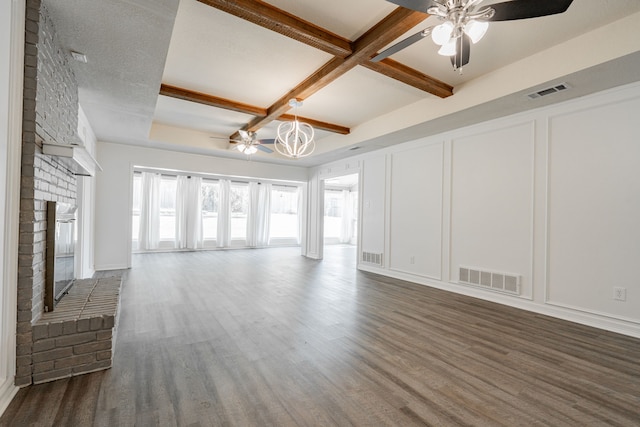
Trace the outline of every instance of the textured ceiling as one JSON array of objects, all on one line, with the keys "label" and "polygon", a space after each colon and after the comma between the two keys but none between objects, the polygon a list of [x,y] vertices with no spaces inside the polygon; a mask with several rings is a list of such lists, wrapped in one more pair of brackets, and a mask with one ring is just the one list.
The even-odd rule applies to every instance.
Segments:
[{"label": "textured ceiling", "polygon": [[[84,52],[90,60],[87,64],[73,63],[80,87],[80,102],[100,140],[150,146],[215,155],[234,156],[224,139],[252,120],[253,116],[158,95],[161,83],[266,108],[331,59],[332,55],[193,0],[47,0],[63,49]],[[454,86],[454,95],[444,100],[360,66],[354,68],[306,99],[298,113],[302,116],[350,127],[350,136],[319,132],[317,154],[297,163],[307,166],[349,155],[354,146],[371,149],[503,115],[578,96],[639,79],[637,53],[640,49],[640,0],[575,0],[567,12],[559,15],[521,21],[492,23],[485,38],[472,47],[471,59],[462,74],[453,71],[448,58],[437,55],[435,45],[427,38],[392,56],[394,60]],[[354,40],[396,8],[384,0],[323,1],[309,0],[272,0],[268,3],[350,40]],[[525,91],[565,77],[572,79],[572,91],[535,103],[525,102]],[[281,163],[296,162],[271,154],[258,153],[254,160]],[[399,38],[412,34],[438,21],[432,16]],[[274,137],[277,121],[258,131],[262,138]],[[622,41],[614,46],[617,31]]]}]

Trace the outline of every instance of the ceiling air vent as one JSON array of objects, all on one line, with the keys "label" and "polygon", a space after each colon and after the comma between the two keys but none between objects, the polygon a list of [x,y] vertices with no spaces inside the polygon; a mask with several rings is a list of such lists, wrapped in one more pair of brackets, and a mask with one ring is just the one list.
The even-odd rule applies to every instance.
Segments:
[{"label": "ceiling air vent", "polygon": [[534,99],[538,98],[555,93],[570,89],[570,86],[566,83],[560,83],[560,84],[540,90],[536,92],[531,93],[527,95],[530,99]]}]

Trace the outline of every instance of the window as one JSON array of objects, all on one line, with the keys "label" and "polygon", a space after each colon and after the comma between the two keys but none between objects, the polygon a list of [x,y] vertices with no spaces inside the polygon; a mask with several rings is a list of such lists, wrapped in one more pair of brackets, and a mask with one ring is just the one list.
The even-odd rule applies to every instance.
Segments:
[{"label": "window", "polygon": [[205,241],[215,241],[217,238],[217,229],[219,205],[219,184],[217,181],[203,180],[201,187],[202,195],[202,213],[203,237]]},{"label": "window", "polygon": [[231,240],[246,240],[247,224],[247,217],[249,205],[248,183],[244,183],[232,182],[230,187],[231,229]]},{"label": "window", "polygon": [[169,175],[147,170],[134,172],[132,186],[132,250],[140,251],[241,247],[268,247],[273,239],[275,245],[299,244],[298,197],[299,190],[298,186],[266,183],[260,187],[260,182],[232,181],[227,178],[193,176],[185,174]]},{"label": "window", "polygon": [[270,241],[274,243],[297,243],[299,236],[298,205],[298,188],[296,187],[273,185],[271,193],[271,203],[270,228]]},{"label": "window", "polygon": [[336,190],[326,189],[324,196],[324,238],[330,240],[332,239],[337,241],[341,237],[343,202],[343,195],[341,190]]}]

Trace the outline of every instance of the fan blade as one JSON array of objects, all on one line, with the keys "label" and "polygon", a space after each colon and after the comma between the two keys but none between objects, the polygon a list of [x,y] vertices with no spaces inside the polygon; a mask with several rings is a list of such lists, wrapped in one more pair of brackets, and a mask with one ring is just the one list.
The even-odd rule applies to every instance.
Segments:
[{"label": "fan blade", "polygon": [[462,67],[468,63],[470,58],[470,47],[471,43],[470,41],[470,37],[465,34],[460,37],[460,43],[457,43],[457,50],[456,55],[452,56],[451,60],[454,70]]},{"label": "fan blade", "polygon": [[543,1],[537,0],[513,0],[500,3],[492,4],[488,6],[495,10],[495,15],[488,21],[504,21],[524,19],[546,16],[565,12],[571,4],[573,0],[547,0]]},{"label": "fan blade", "polygon": [[263,139],[256,141],[261,144],[273,144],[275,141],[275,139]]},{"label": "fan blade", "polygon": [[433,27],[429,27],[399,42],[383,51],[371,59],[372,62],[378,62],[421,40],[423,38],[431,34]]},{"label": "fan blade", "polygon": [[238,130],[238,132],[243,140],[251,140],[251,136],[250,135],[247,131],[243,130]]},{"label": "fan blade", "polygon": [[256,148],[264,152],[271,153],[273,153],[273,150],[267,147],[260,144],[255,144]]},{"label": "fan blade", "polygon": [[426,12],[428,8],[438,5],[438,2],[430,0],[387,0],[390,2],[397,5],[405,8],[414,10],[422,12]]}]

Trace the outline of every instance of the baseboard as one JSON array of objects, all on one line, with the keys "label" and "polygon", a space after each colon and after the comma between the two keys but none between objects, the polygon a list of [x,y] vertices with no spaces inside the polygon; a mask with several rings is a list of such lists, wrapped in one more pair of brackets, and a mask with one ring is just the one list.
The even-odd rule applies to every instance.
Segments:
[{"label": "baseboard", "polygon": [[484,300],[568,321],[640,339],[640,324],[636,322],[623,320],[585,311],[575,310],[553,305],[536,303],[530,300],[498,294],[487,294],[481,290],[462,285],[451,283],[440,282],[416,276],[360,264],[357,269],[373,273],[443,290]]},{"label": "baseboard", "polygon": [[13,384],[13,378],[6,378],[4,384],[0,384],[0,417],[2,415],[9,405],[18,391],[20,389]]},{"label": "baseboard", "polygon": [[311,259],[318,260],[322,259],[322,258],[318,253],[314,252],[307,252],[306,256],[305,254],[304,256]]},{"label": "baseboard", "polygon": [[130,267],[126,265],[118,264],[109,264],[105,265],[96,265],[95,267],[95,271],[105,271],[116,270],[129,269]]}]

